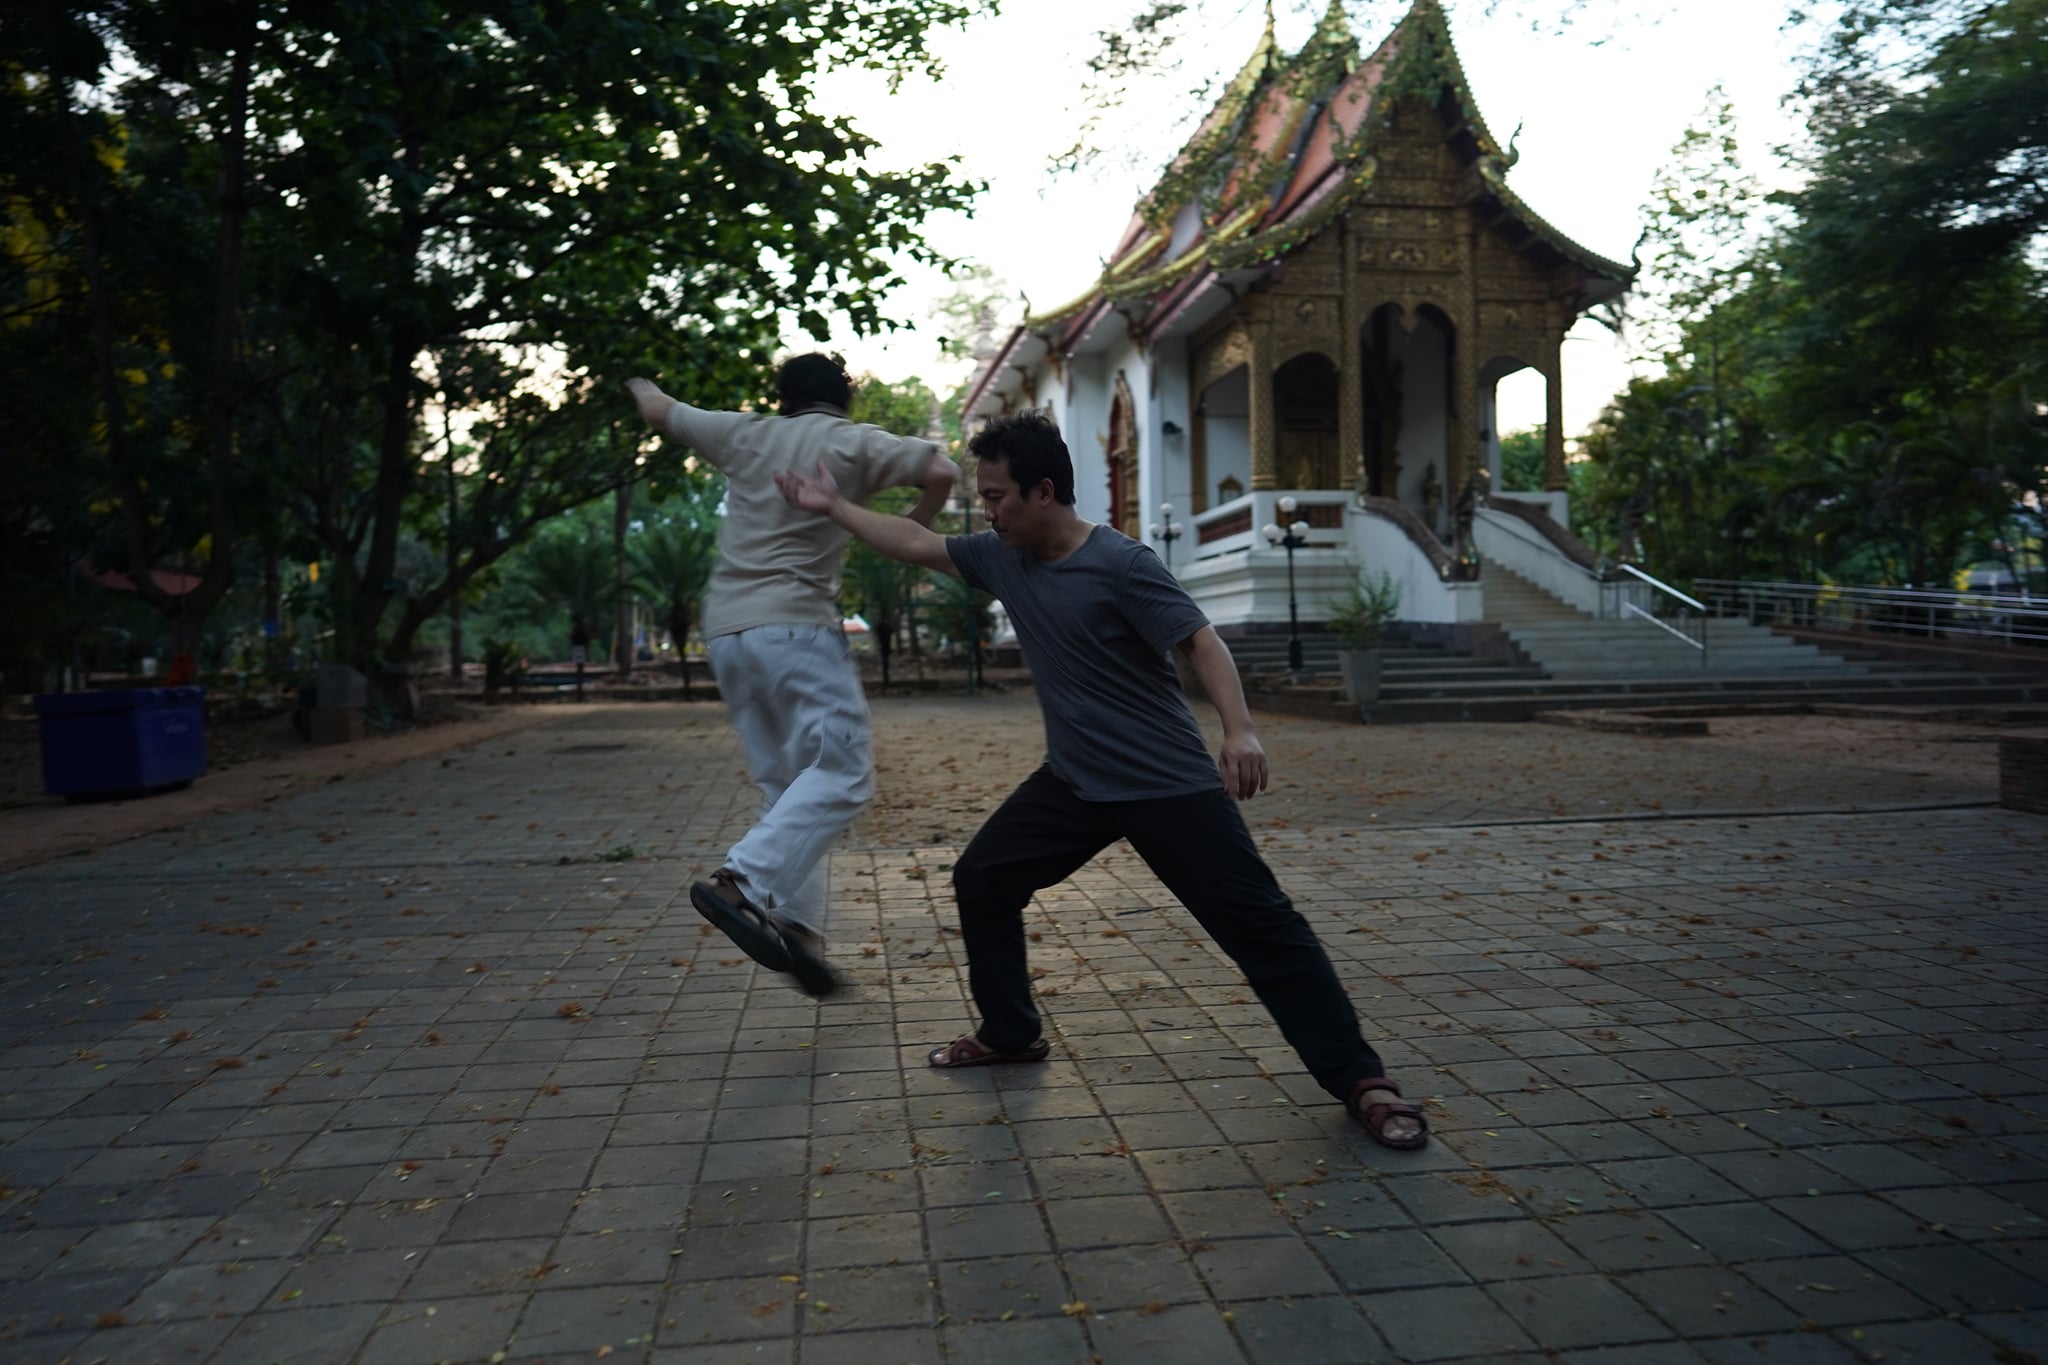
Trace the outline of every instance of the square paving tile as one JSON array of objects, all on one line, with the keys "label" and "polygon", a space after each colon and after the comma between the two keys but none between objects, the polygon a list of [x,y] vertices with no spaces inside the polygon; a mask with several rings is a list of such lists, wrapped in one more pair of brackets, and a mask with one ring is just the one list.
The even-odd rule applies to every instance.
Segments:
[{"label": "square paving tile", "polygon": [[1392,1290],[1371,1296],[1363,1305],[1369,1318],[1389,1344],[1404,1360],[1431,1361],[1500,1354],[1534,1347],[1526,1332],[1477,1287],[1451,1287]]}]

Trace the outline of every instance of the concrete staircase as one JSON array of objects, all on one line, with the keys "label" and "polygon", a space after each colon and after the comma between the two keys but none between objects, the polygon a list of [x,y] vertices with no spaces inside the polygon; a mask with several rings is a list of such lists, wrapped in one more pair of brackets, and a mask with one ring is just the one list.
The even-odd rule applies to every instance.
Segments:
[{"label": "concrete staircase", "polygon": [[[1522,662],[1496,662],[1435,645],[1390,642],[1383,655],[1382,693],[1369,718],[1376,724],[1454,720],[1521,721],[1547,711],[1601,709],[1707,713],[1759,708],[1794,710],[1841,704],[1922,708],[2048,704],[2048,678],[2041,672],[1994,671],[1948,660],[1849,659],[1730,617],[1710,620],[1708,661],[1703,667],[1696,652],[1643,621],[1600,622],[1494,564],[1488,565],[1486,587],[1487,614],[1524,658]],[[1298,683],[1287,678],[1288,636],[1264,633],[1230,639],[1253,708],[1357,720],[1357,709],[1344,699],[1336,674],[1336,639],[1317,628],[1303,632],[1305,675]]]},{"label": "concrete staircase", "polygon": [[1867,668],[1736,618],[1713,618],[1706,623],[1706,653],[1639,618],[1599,619],[1579,611],[1497,564],[1488,566],[1484,589],[1487,619],[1499,623],[1513,644],[1549,677],[1565,681],[1626,681],[1660,679],[1830,677],[1866,672]]}]

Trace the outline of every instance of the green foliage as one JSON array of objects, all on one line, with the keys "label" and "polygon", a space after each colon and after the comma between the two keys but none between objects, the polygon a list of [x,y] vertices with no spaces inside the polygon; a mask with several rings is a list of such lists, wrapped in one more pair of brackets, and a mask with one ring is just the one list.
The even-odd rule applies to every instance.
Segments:
[{"label": "green foliage", "polygon": [[965,648],[973,641],[985,646],[992,637],[991,608],[995,600],[992,596],[950,575],[935,575],[921,603],[923,617],[937,639]]},{"label": "green foliage", "polygon": [[592,663],[606,656],[617,588],[608,520],[595,509],[554,519],[507,558],[501,587],[492,597],[489,614],[497,629],[517,636],[529,651],[550,659],[567,657],[572,623],[579,615],[593,631]]},{"label": "green foliage", "polygon": [[1545,426],[1539,426],[1505,434],[1500,441],[1500,457],[1501,479],[1499,486],[1501,492],[1542,490],[1545,480]]},{"label": "green foliage", "polygon": [[1361,566],[1356,571],[1346,593],[1330,600],[1326,610],[1326,619],[1330,629],[1348,648],[1358,650],[1377,648],[1382,642],[1385,628],[1398,617],[1402,583],[1386,570],[1372,571]]},{"label": "green foliage", "polygon": [[507,686],[515,691],[524,686],[527,678],[527,668],[524,652],[515,641],[502,638],[489,638],[483,644],[483,659],[485,670],[485,694],[492,697]]},{"label": "green foliage", "polygon": [[[924,568],[891,559],[856,539],[850,542],[842,574],[842,596],[870,625],[881,664],[882,686],[888,687],[897,636],[906,623],[913,600],[930,575]],[[911,508],[917,495],[908,489],[888,489],[878,494],[870,504],[875,510],[899,515]]]},{"label": "green foliage", "polygon": [[[1652,256],[1670,261],[1683,286],[1669,290],[1664,374],[1631,383],[1584,442],[1598,472],[1585,507],[1596,520],[1633,522],[1660,577],[1759,575],[1936,584],[1991,545],[2009,541],[2024,501],[2043,492],[2048,436],[2041,399],[2048,376],[2048,284],[2041,253],[2048,231],[2048,5],[2044,0],[1880,4],[1853,2],[1808,85],[1815,98],[1806,186],[1779,199],[1780,218],[1765,225],[1735,183],[1732,139],[1695,133],[1681,150],[1711,150],[1699,189],[1712,213],[1685,214],[1675,193],[1653,217]],[[1747,252],[1695,250],[1686,239],[1710,216],[1721,244],[1741,217],[1768,230]]]},{"label": "green foliage", "polygon": [[[782,0],[774,4],[642,0],[576,7],[496,0],[454,9],[404,0],[348,7],[90,3],[0,7],[0,134],[11,151],[0,169],[0,318],[36,316],[15,387],[52,396],[54,410],[22,416],[56,438],[29,446],[43,466],[25,490],[63,526],[66,553],[117,541],[133,563],[206,569],[200,616],[227,590],[237,538],[328,565],[338,653],[349,659],[396,651],[539,524],[634,477],[647,440],[617,385],[632,373],[660,373],[698,402],[732,407],[760,397],[784,321],[820,334],[829,314],[873,330],[902,259],[946,266],[918,231],[928,213],[966,207],[974,190],[950,163],[891,169],[852,122],[819,105],[814,76],[843,66],[920,73],[935,65],[928,34],[983,8],[976,0]],[[445,551],[430,581],[398,570],[408,534]],[[120,505],[66,491],[66,462]],[[461,451],[453,481],[434,460]]]},{"label": "green foliage", "polygon": [[950,359],[973,358],[976,345],[986,336],[992,344],[996,320],[1011,304],[1016,292],[987,266],[977,264],[962,267],[952,274],[952,287],[931,307],[931,316],[945,326],[947,335],[940,342],[940,353]]},{"label": "green foliage", "polygon": [[858,379],[849,416],[855,421],[870,424],[896,435],[908,437],[929,437],[939,417],[940,404],[929,386],[916,379],[894,382],[882,381],[870,375]]},{"label": "green foliage", "polygon": [[716,558],[716,488],[714,480],[700,479],[682,496],[668,500],[649,512],[627,544],[637,586],[664,612],[664,623],[683,663],[687,682],[687,646],[692,624]]}]

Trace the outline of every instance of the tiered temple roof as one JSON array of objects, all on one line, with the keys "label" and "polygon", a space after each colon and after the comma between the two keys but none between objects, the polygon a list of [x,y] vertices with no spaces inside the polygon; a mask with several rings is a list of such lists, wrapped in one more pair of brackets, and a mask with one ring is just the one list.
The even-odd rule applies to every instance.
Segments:
[{"label": "tiered temple roof", "polygon": [[1515,155],[1499,145],[1477,109],[1438,0],[1418,0],[1376,50],[1362,60],[1338,0],[1333,0],[1312,37],[1290,58],[1277,49],[1269,6],[1266,27],[1251,55],[1153,189],[1144,196],[1096,282],[1078,299],[1028,319],[1023,330],[1040,335],[1051,350],[1066,350],[1112,307],[1127,312],[1140,332],[1160,330],[1219,274],[1275,262],[1315,236],[1336,214],[1368,197],[1376,173],[1375,141],[1397,101],[1414,95],[1435,108],[1461,161],[1476,168],[1490,224],[1521,250],[1552,264],[1575,264],[1586,276],[1588,303],[1620,293],[1635,267],[1604,258],[1570,239],[1531,210],[1505,183]]}]

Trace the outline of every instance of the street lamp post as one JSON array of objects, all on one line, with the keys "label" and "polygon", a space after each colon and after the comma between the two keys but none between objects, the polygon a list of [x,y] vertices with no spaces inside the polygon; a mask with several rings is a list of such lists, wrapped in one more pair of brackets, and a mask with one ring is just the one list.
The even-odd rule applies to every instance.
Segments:
[{"label": "street lamp post", "polygon": [[[1308,523],[1304,520],[1292,519],[1284,530],[1277,524],[1268,524],[1263,529],[1263,536],[1271,545],[1284,547],[1287,553],[1290,628],[1289,671],[1298,678],[1304,671],[1304,657],[1299,625],[1294,566],[1294,552],[1307,544]],[[1278,499],[1278,511],[1284,517],[1292,518],[1297,509],[1296,499],[1289,495]]]},{"label": "street lamp post", "polygon": [[1169,502],[1161,504],[1159,510],[1163,522],[1153,524],[1150,528],[1151,536],[1164,546],[1164,558],[1167,571],[1171,572],[1172,551],[1171,547],[1173,542],[1183,535],[1183,527],[1172,520],[1174,506]]}]

